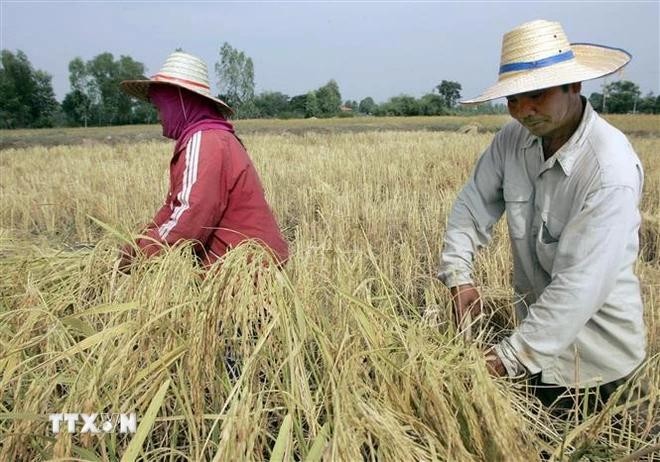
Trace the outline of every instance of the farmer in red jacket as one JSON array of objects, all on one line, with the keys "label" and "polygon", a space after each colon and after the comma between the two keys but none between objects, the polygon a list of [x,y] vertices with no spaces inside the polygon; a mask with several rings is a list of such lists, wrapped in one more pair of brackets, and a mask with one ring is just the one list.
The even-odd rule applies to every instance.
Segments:
[{"label": "farmer in red jacket", "polygon": [[[206,63],[196,57],[182,52],[175,52],[168,57],[161,71],[149,80],[121,81],[121,88],[130,95],[150,102],[156,106],[165,137],[175,140],[176,144],[170,164],[170,186],[165,202],[136,244],[148,257],[181,241],[194,241],[196,253],[204,265],[208,266],[230,249],[247,240],[255,240],[269,249],[280,265],[288,259],[288,248],[266,199],[257,173],[243,145],[235,135],[233,127],[225,118],[234,112],[225,102],[211,96]],[[135,247],[130,245],[123,248],[120,268],[127,268],[135,256]]]}]

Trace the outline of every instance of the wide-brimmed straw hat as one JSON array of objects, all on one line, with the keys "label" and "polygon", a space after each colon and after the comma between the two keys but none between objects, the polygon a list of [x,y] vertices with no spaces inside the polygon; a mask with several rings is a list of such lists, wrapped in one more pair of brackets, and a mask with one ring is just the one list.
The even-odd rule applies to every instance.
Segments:
[{"label": "wide-brimmed straw hat", "polygon": [[476,104],[499,98],[556,86],[598,78],[616,72],[630,61],[631,55],[624,50],[601,45],[586,43],[569,43],[561,25],[557,22],[542,20],[535,20],[521,25],[506,33],[503,38],[498,82],[475,98],[461,101],[462,104]]},{"label": "wide-brimmed straw hat", "polygon": [[149,79],[141,80],[127,80],[120,83],[122,90],[128,94],[142,100],[149,101],[148,91],[151,84],[163,84],[181,87],[200,95],[214,102],[223,115],[231,115],[234,111],[225,102],[212,96],[210,90],[208,67],[204,61],[197,57],[183,52],[173,52],[167,59],[160,71]]}]

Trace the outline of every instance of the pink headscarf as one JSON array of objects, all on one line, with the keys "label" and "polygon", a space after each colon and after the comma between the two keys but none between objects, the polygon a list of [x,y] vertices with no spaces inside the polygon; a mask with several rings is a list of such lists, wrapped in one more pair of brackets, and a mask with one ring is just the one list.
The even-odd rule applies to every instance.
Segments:
[{"label": "pink headscarf", "polygon": [[198,130],[219,129],[234,133],[234,127],[218,111],[213,102],[199,95],[176,86],[153,84],[149,87],[149,99],[158,109],[163,130],[163,136],[177,141],[175,151],[176,152],[187,143],[188,139]]}]

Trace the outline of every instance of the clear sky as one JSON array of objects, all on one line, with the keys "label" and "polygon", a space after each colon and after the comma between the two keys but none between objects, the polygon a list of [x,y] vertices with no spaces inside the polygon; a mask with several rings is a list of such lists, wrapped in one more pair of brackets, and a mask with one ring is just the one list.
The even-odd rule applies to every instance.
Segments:
[{"label": "clear sky", "polygon": [[[292,96],[317,88],[333,77],[338,83],[344,100],[372,96],[378,103],[398,94],[408,94],[418,97],[430,91],[444,79],[462,83],[464,97],[474,96],[496,81],[502,34],[521,23],[535,19],[547,19],[561,22],[570,41],[598,43],[625,49],[634,56],[621,77],[639,83],[643,94],[660,92],[660,2],[282,2],[112,2],[37,2],[0,0],[0,48],[24,51],[35,68],[51,73],[56,96],[60,101],[69,90],[68,62],[78,56],[88,60],[103,52],[129,56],[145,64],[149,75],[156,73],[169,53],[179,47],[206,60],[215,82],[213,67],[219,56],[219,48],[225,40],[254,59],[256,91],[280,91]],[[583,94],[599,90],[603,79],[585,84]]]}]

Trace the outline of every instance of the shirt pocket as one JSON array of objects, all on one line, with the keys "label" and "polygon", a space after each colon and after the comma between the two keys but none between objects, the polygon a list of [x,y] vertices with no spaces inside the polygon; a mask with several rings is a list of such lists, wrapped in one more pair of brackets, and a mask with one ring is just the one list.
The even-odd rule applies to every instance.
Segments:
[{"label": "shirt pocket", "polygon": [[506,211],[506,216],[511,239],[523,239],[526,234],[528,221],[530,220],[529,205],[533,190],[530,185],[515,183],[505,183],[503,187],[503,193]]},{"label": "shirt pocket", "polygon": [[542,212],[540,225],[536,242],[536,251],[538,260],[540,265],[547,273],[551,274],[555,259],[558,245],[565,223],[547,212]]},{"label": "shirt pocket", "polygon": [[558,243],[564,228],[565,224],[562,220],[560,220],[548,212],[542,212],[541,217],[542,220],[539,238],[543,244],[554,244]]}]

